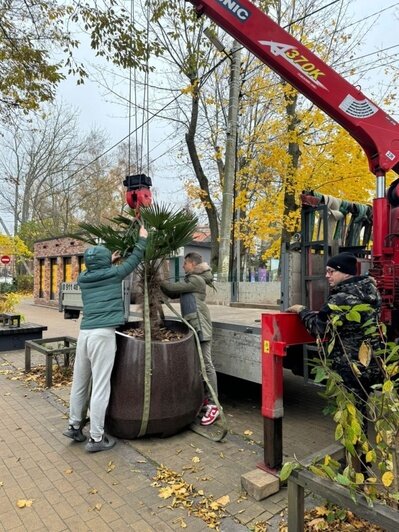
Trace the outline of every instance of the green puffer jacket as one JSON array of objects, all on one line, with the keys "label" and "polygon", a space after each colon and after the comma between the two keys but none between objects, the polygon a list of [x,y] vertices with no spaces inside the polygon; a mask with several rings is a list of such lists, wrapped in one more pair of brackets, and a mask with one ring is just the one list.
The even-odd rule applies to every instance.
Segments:
[{"label": "green puffer jacket", "polygon": [[[182,315],[198,333],[200,341],[210,341],[212,338],[212,323],[209,310],[205,302],[206,294],[206,285],[213,286],[213,276],[210,267],[205,261],[196,266],[192,272],[186,274],[183,281],[174,283],[167,282],[165,281],[161,283],[161,289],[170,298],[180,298]],[[184,297],[190,294],[195,298],[192,302]]]},{"label": "green puffer jacket", "polygon": [[124,308],[122,294],[122,282],[139,264],[143,256],[146,245],[148,239],[140,237],[131,255],[120,265],[114,266],[111,261],[112,255],[110,250],[103,246],[95,246],[85,250],[84,259],[87,270],[81,273],[77,279],[81,290],[83,303],[83,316],[80,329],[92,329],[118,326],[124,323]]}]

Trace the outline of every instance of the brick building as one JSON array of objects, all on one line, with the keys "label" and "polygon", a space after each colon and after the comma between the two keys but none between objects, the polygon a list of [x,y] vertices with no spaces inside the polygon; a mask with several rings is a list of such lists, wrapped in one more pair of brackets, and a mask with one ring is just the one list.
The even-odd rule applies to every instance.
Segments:
[{"label": "brick building", "polygon": [[59,237],[55,238],[42,240],[35,242],[34,247],[34,300],[35,304],[58,306],[58,295],[60,283],[64,281],[69,282],[76,281],[78,274],[84,268],[83,255],[85,249],[90,245],[77,239],[69,237]]},{"label": "brick building", "polygon": [[[78,275],[84,268],[84,251],[91,245],[70,237],[55,237],[55,238],[36,241],[34,245],[34,303],[58,307],[59,287],[62,282],[73,282],[77,280]],[[209,233],[199,230],[194,236],[193,242],[180,251],[180,253],[169,261],[170,274],[176,281],[185,275],[182,267],[184,255],[189,252],[195,251],[201,254],[208,263],[210,259],[210,250]]]}]

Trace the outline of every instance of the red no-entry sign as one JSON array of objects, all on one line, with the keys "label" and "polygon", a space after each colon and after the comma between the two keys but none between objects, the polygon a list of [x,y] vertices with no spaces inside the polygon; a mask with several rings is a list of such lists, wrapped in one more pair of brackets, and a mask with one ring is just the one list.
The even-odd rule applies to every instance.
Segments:
[{"label": "red no-entry sign", "polygon": [[9,256],[5,255],[3,256],[2,256],[0,260],[2,264],[9,264],[11,260]]}]

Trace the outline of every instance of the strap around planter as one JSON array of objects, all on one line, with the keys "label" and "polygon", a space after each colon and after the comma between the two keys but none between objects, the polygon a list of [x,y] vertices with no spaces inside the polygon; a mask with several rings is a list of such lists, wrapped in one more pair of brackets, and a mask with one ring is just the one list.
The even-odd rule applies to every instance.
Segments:
[{"label": "strap around planter", "polygon": [[144,350],[145,354],[144,377],[144,388],[143,407],[143,411],[140,429],[138,437],[145,436],[148,426],[151,402],[152,360],[151,326],[150,322],[149,303],[147,280],[147,275],[146,264],[144,267],[144,305],[143,309],[144,327]]}]

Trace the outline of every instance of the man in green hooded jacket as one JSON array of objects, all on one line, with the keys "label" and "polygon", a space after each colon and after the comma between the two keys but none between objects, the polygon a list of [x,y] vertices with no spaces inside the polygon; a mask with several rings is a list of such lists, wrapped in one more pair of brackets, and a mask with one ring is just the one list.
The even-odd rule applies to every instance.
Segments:
[{"label": "man in green hooded jacket", "polygon": [[86,270],[79,275],[78,282],[81,290],[83,305],[83,316],[77,343],[70,403],[69,428],[62,434],[76,441],[81,442],[86,440],[81,427],[84,414],[89,398],[91,381],[90,412],[90,438],[86,446],[86,451],[93,452],[108,450],[116,444],[115,440],[104,433],[104,421],[110,395],[110,382],[116,350],[115,328],[124,323],[124,309],[122,293],[122,282],[139,264],[143,256],[147,241],[147,230],[140,226],[138,242],[131,255],[118,266],[111,264],[120,257],[118,252],[113,253],[104,246],[95,246],[86,250],[84,256]]}]

